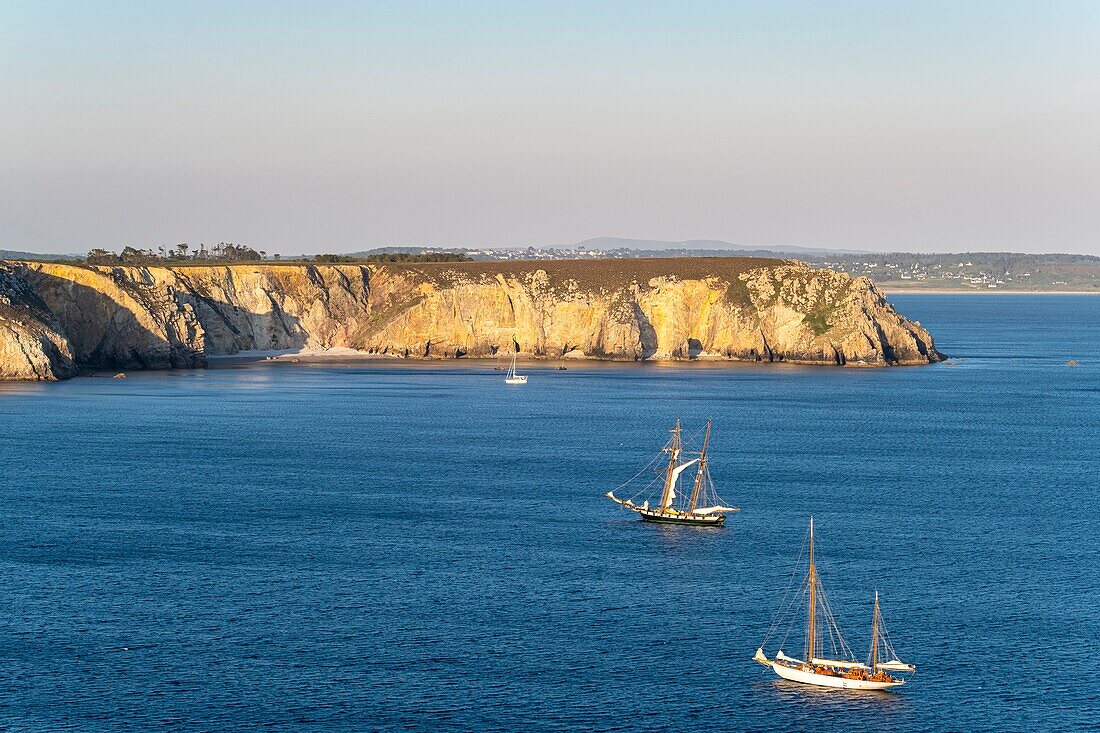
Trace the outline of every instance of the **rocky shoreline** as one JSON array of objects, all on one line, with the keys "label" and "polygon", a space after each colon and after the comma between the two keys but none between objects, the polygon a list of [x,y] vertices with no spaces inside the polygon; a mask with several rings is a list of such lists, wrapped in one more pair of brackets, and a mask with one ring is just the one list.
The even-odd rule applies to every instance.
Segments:
[{"label": "rocky shoreline", "polygon": [[257,350],[352,350],[361,354],[413,359],[484,358],[518,350],[522,357],[640,361],[717,360],[867,366],[932,363],[943,359],[926,330],[897,313],[870,281],[789,261],[748,258],[651,259],[647,260],[337,265],[261,265],[114,267],[32,262],[0,263],[0,380],[52,380],[70,378],[83,369],[200,368],[208,357]]}]

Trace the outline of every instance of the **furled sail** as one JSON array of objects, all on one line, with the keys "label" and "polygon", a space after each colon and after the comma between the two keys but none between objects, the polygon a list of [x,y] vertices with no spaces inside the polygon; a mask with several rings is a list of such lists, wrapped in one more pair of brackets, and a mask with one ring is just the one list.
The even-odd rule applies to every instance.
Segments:
[{"label": "furled sail", "polygon": [[861,662],[856,661],[838,660],[819,658],[816,657],[812,660],[815,665],[849,669],[869,669],[866,665]]},{"label": "furled sail", "polygon": [[895,659],[887,662],[877,664],[878,668],[883,670],[904,672],[915,671],[915,666],[900,661],[900,660]]},{"label": "furled sail", "polygon": [[630,508],[637,506],[630,500],[628,499],[625,500],[615,496],[613,491],[609,491],[604,495],[606,496],[615,502],[621,505]]},{"label": "furled sail", "polygon": [[802,660],[797,659],[786,655],[780,650],[776,655],[776,659],[790,662],[799,663],[803,663]]},{"label": "furled sail", "polygon": [[723,505],[714,505],[716,506],[702,507],[694,510],[694,514],[709,514],[721,512],[723,513],[736,512],[740,511],[738,508],[722,506]]}]

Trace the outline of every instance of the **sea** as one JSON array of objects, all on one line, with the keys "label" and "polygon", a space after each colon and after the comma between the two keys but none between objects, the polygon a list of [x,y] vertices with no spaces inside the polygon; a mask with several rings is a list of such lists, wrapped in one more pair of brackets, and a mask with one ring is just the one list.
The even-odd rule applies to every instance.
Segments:
[{"label": "sea", "polygon": [[[0,385],[0,727],[7,730],[670,731],[1082,731],[1100,722],[1100,540],[1100,296],[906,295],[892,297],[897,308],[929,329],[950,360],[933,366],[869,369],[763,364],[531,364],[527,386],[509,387],[487,361],[282,363],[227,359],[200,371],[130,372],[126,379],[84,377],[61,383]],[[861,657],[869,647],[873,592],[878,591],[893,647],[918,670],[908,685],[886,694],[830,691],[784,682],[751,658],[767,636],[766,653],[801,654],[804,633],[796,623],[769,633],[787,589],[802,579],[797,562],[813,515],[820,576],[845,639]],[[711,419],[710,470],[723,501],[741,508],[722,529],[648,525],[602,496],[647,467],[678,418],[693,439]]]}]

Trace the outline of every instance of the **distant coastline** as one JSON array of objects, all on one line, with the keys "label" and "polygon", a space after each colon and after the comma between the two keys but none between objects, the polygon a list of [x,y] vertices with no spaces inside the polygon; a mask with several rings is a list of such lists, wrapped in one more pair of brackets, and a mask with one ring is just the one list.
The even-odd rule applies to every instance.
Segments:
[{"label": "distant coastline", "polygon": [[791,246],[759,247],[712,240],[664,241],[602,237],[570,245],[493,247],[383,247],[342,254],[271,255],[246,245],[221,242],[212,246],[180,244],[141,249],[126,245],[120,252],[92,248],[86,255],[35,255],[31,253],[0,250],[0,257],[31,263],[48,260],[71,260],[74,265],[84,264],[181,267],[231,265],[296,264],[371,264],[383,262],[414,264],[477,262],[525,263],[563,261],[601,262],[664,259],[672,260],[750,257],[790,262],[794,258],[815,267],[872,279],[882,288],[893,291],[936,293],[971,292],[1089,294],[1100,293],[1100,256],[1068,253],[1033,254],[1006,252],[912,253],[878,253]]},{"label": "distant coastline", "polygon": [[932,295],[954,295],[958,294],[971,295],[1100,295],[1100,290],[1086,291],[1058,290],[1031,290],[985,289],[914,288],[900,287],[894,287],[890,285],[876,282],[876,286],[887,296],[911,294]]}]

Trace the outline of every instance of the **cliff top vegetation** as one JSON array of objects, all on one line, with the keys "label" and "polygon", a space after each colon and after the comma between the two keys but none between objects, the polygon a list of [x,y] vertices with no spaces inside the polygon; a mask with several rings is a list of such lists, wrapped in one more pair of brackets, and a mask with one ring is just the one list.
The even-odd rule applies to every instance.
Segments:
[{"label": "cliff top vegetation", "polygon": [[476,261],[457,263],[423,263],[394,265],[395,269],[417,275],[434,282],[449,285],[462,278],[478,280],[488,279],[501,275],[508,277],[521,277],[540,270],[548,273],[550,287],[558,288],[570,281],[576,282],[578,287],[586,289],[617,289],[635,282],[643,284],[654,278],[673,277],[684,279],[698,279],[717,278],[736,283],[738,275],[757,268],[781,265],[786,260],[752,257],[687,257],[683,258],[644,258],[617,260],[490,261]]},{"label": "cliff top vegetation", "polygon": [[275,254],[269,259],[265,251],[238,244],[221,242],[208,248],[202,243],[196,249],[184,242],[171,247],[161,246],[155,249],[143,249],[127,246],[118,253],[100,248],[91,249],[84,260],[89,265],[163,266],[198,265],[214,265],[232,263],[250,264],[287,263],[351,264],[377,262],[468,262],[471,258],[459,253],[432,252],[418,253],[383,253],[360,256],[329,254],[288,258]]}]

